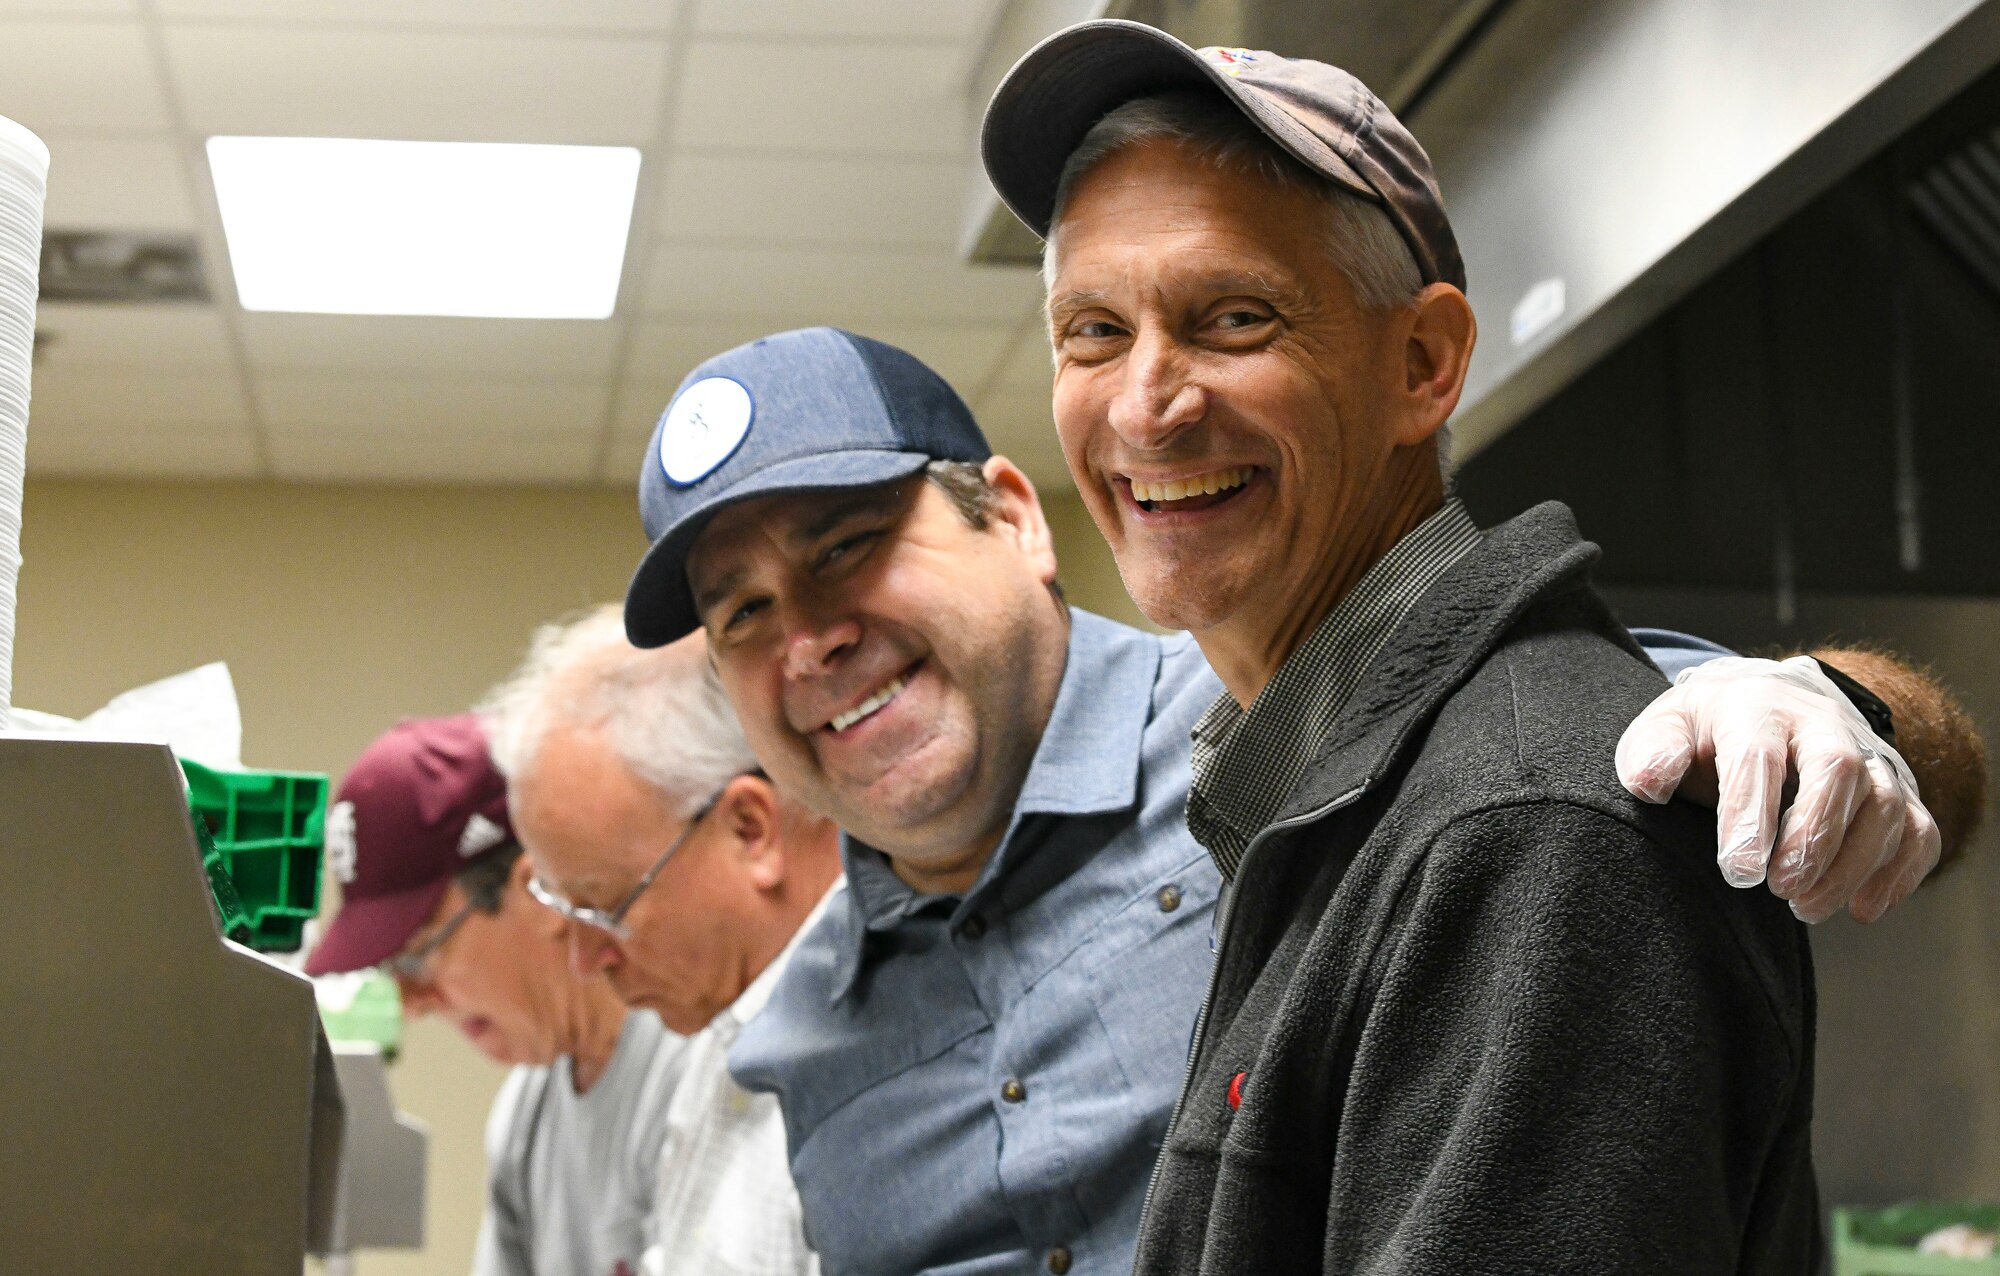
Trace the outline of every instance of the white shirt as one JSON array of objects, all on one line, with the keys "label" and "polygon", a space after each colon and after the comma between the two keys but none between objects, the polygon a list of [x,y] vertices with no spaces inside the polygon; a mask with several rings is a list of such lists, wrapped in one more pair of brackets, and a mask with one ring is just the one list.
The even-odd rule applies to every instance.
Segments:
[{"label": "white shirt", "polygon": [[548,1067],[516,1067],[499,1094],[487,1126],[488,1198],[472,1269],[475,1276],[631,1276],[653,1234],[650,1224],[657,1197],[657,1174],[668,1109],[682,1062],[683,1039],[667,1031],[649,1010],[627,1013],[614,1049],[596,1083],[584,1094],[574,1088],[572,1062],[567,1056]]},{"label": "white shirt", "polygon": [[745,1091],[730,1077],[726,1058],[743,1026],[765,1007],[800,938],[812,928],[839,887],[836,882],[779,954],[729,1008],[688,1041],[682,1074],[667,1113],[667,1131],[661,1147],[654,1243],[645,1252],[641,1269],[645,1276],[818,1276],[819,1264],[805,1239],[802,1209],[789,1172],[785,1129],[776,1096]]}]

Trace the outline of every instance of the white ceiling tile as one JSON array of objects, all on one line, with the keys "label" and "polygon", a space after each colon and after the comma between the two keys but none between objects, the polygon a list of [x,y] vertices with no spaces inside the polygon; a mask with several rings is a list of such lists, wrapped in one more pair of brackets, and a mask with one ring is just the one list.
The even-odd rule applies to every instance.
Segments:
[{"label": "white ceiling tile", "polygon": [[35,370],[31,392],[30,435],[38,429],[93,432],[120,430],[142,432],[163,425],[196,425],[214,433],[248,424],[248,408],[233,372],[220,369],[200,372],[64,366],[55,362]]},{"label": "white ceiling tile", "polygon": [[[695,29],[702,34],[752,35],[774,39],[808,39],[834,37],[867,37],[883,39],[973,40],[986,34],[998,0],[846,0],[698,0]],[[883,49],[879,59],[884,66],[895,66],[899,53]]]},{"label": "white ceiling tile", "polygon": [[635,433],[622,429],[613,433],[602,459],[598,477],[603,481],[635,487],[642,465],[647,457],[651,439],[650,427],[646,433]]},{"label": "white ceiling tile", "polygon": [[297,481],[470,484],[515,483],[580,483],[594,481],[595,438],[587,435],[470,432],[451,430],[420,432],[291,432],[270,436],[271,465],[279,478]]},{"label": "white ceiling tile", "polygon": [[43,303],[35,315],[38,340],[36,377],[38,390],[45,370],[88,368],[229,369],[232,365],[227,332],[220,312],[209,306],[164,304],[135,306]]},{"label": "white ceiling tile", "polygon": [[318,374],[274,374],[256,378],[260,412],[273,439],[282,433],[351,434],[358,440],[372,434],[449,435],[459,436],[572,435],[594,439],[601,429],[608,404],[608,387],[599,381],[515,380],[480,378],[355,377]]},{"label": "white ceiling tile", "polygon": [[31,431],[28,443],[28,473],[33,476],[76,476],[141,478],[246,478],[254,476],[258,468],[254,442],[248,429],[220,430],[185,427],[160,427],[151,429]]},{"label": "white ceiling tile", "polygon": [[0,21],[0,100],[4,100],[4,114],[43,135],[69,130],[163,131],[171,126],[163,97],[139,22],[105,21]]},{"label": "white ceiling tile", "polygon": [[962,206],[963,166],[950,160],[784,158],[678,153],[669,161],[659,227],[665,237],[686,239],[950,247],[956,239]]},{"label": "white ceiling tile", "polygon": [[859,152],[944,156],[962,155],[969,140],[964,94],[950,46],[896,50],[893,73],[885,73],[883,48],[869,44],[774,45],[733,41],[703,41],[691,47],[678,90],[674,139],[682,147],[772,149],[828,153]]},{"label": "white ceiling tile", "polygon": [[239,318],[251,365],[256,370],[340,369],[360,372],[431,373],[491,372],[515,377],[607,375],[613,367],[620,335],[618,325],[599,321],[421,318],[386,316],[315,315],[253,312]]},{"label": "white ceiling tile", "polygon": [[177,144],[170,139],[98,138],[57,135],[46,137],[52,155],[46,221],[52,229],[187,230],[197,227],[196,207],[190,193],[183,156]]},{"label": "white ceiling tile", "polygon": [[[168,19],[236,19],[275,23],[330,22],[352,24],[486,26],[503,28],[592,30],[637,32],[664,31],[672,25],[677,6],[673,0],[590,0],[582,5],[565,0],[155,0],[155,8]],[[31,3],[35,0],[0,0],[4,3]],[[85,0],[105,4],[112,0]]]},{"label": "white ceiling tile", "polygon": [[87,17],[138,16],[137,0],[0,0],[0,18],[19,16],[46,17]]},{"label": "white ceiling tile", "polygon": [[1043,325],[1039,322],[1041,311],[1038,305],[1015,335],[1013,345],[997,370],[993,381],[996,387],[1035,389],[1047,395],[1052,385],[1053,371],[1049,339]]},{"label": "white ceiling tile", "polygon": [[1073,488],[1050,414],[1050,402],[1048,393],[1009,387],[996,387],[975,404],[975,416],[995,452],[1010,457],[1043,489],[1055,491]]},{"label": "white ceiling tile", "polygon": [[174,25],[166,30],[167,47],[193,129],[202,133],[564,143],[635,144],[651,139],[660,112],[665,64],[664,42],[648,39],[373,30]]},{"label": "white ceiling tile", "polygon": [[1039,275],[1027,267],[966,266],[947,251],[903,252],[879,249],[662,245],[654,250],[643,295],[646,311],[694,322],[720,317],[770,317],[772,330],[824,322],[866,333],[870,325],[896,322],[1009,322],[1040,302]]}]

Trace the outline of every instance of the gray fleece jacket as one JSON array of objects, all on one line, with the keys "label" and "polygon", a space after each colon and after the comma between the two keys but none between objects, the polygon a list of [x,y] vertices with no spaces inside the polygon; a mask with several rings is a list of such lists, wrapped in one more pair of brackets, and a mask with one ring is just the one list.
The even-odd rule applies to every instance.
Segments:
[{"label": "gray fleece jacket", "polygon": [[1218,958],[1189,1070],[1141,1230],[1139,1273],[1495,1273],[1798,1274],[1817,1271],[1822,1250],[1810,1146],[1814,997],[1806,930],[1768,890],[1732,890],[1716,871],[1712,812],[1639,804],[1617,784],[1612,756],[1623,727],[1664,685],[1586,580],[1597,549],[1579,539],[1567,509],[1547,503],[1492,531],[1419,602],[1372,664],[1330,744],[1247,854],[1218,916]]}]

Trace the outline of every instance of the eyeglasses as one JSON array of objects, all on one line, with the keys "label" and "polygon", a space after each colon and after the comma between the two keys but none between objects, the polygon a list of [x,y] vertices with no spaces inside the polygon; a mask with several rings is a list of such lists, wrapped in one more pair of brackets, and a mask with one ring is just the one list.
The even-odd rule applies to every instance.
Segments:
[{"label": "eyeglasses", "polygon": [[428,982],[433,959],[460,926],[477,908],[477,903],[469,901],[446,922],[432,937],[413,950],[397,953],[381,964],[393,975],[416,982]]},{"label": "eyeglasses", "polygon": [[679,834],[618,905],[608,911],[576,905],[536,875],[529,876],[528,891],[537,901],[571,921],[602,931],[623,942],[631,937],[623,923],[626,915],[702,821],[716,806],[727,787],[727,783],[712,794],[692,816]]}]

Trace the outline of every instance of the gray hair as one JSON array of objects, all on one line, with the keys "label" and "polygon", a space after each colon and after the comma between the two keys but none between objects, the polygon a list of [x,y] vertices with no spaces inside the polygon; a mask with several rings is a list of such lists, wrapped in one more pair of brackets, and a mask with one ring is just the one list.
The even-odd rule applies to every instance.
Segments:
[{"label": "gray hair", "polygon": [[[1197,156],[1223,170],[1248,171],[1319,198],[1326,208],[1324,244],[1365,310],[1382,313],[1410,305],[1424,288],[1422,272],[1407,242],[1382,208],[1316,174],[1272,141],[1241,113],[1215,94],[1186,89],[1132,99],[1113,109],[1094,124],[1068,158],[1058,180],[1042,264],[1045,289],[1054,284],[1058,224],[1077,180],[1121,148],[1159,138],[1171,139],[1191,149]],[[1448,426],[1435,433],[1442,472],[1449,487],[1451,447]]]},{"label": "gray hair", "polygon": [[626,638],[621,609],[613,604],[537,629],[523,664],[487,695],[476,710],[484,725],[496,768],[512,783],[531,771],[549,731],[556,726],[599,731],[618,758],[636,776],[660,791],[683,818],[689,815],[732,778],[758,766],[710,663],[700,633],[656,651],[634,648]]}]

